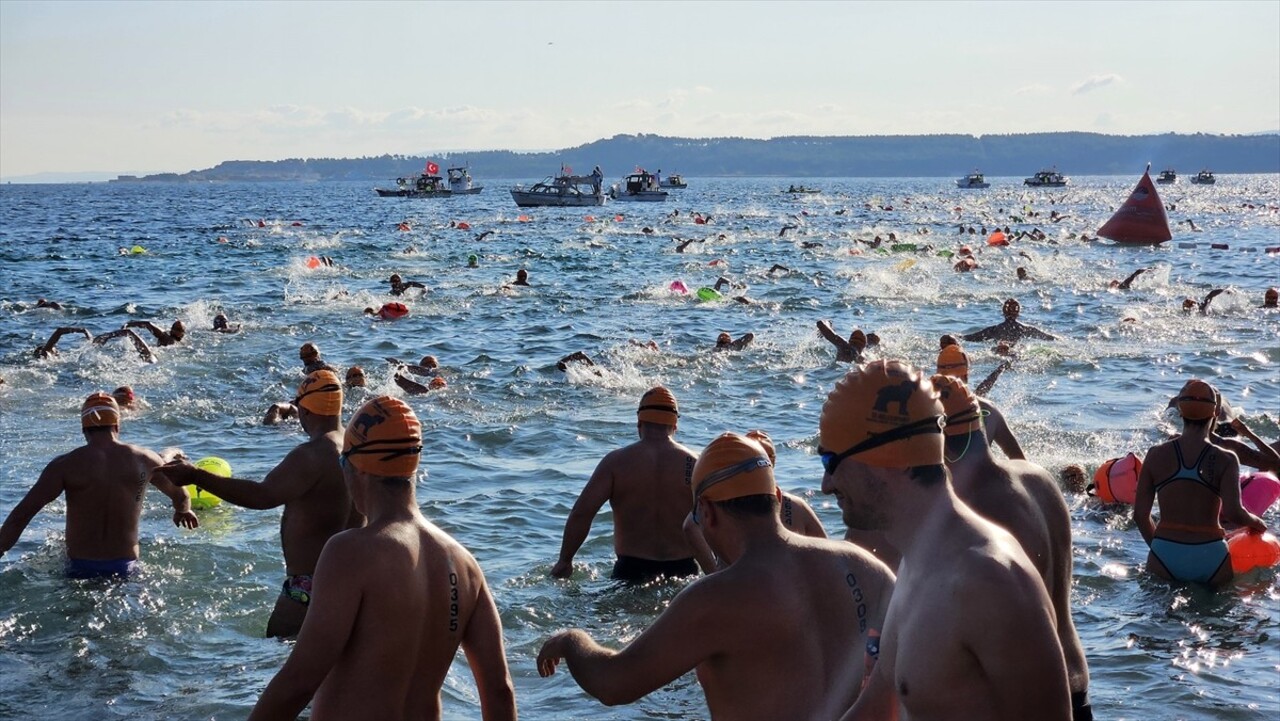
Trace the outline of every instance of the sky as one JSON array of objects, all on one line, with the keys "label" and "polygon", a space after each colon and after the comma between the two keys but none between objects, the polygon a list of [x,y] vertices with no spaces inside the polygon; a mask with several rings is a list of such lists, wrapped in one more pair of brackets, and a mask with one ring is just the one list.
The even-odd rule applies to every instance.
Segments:
[{"label": "sky", "polygon": [[690,137],[963,133],[972,135],[1064,131],[1140,134],[1171,132],[1250,133],[1280,130],[1280,0],[1240,2],[379,2],[0,2],[0,179],[38,174],[187,172],[231,160],[273,160],[295,157],[353,157],[488,149],[547,150],[570,147],[623,133]]}]

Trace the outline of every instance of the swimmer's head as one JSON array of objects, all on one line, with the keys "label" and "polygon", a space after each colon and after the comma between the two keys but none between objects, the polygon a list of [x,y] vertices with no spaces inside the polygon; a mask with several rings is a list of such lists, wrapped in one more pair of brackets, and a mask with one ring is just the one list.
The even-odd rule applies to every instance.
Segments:
[{"label": "swimmer's head", "polygon": [[177,340],[184,338],[186,331],[185,325],[179,320],[175,320],[172,324],[170,330],[170,335]]},{"label": "swimmer's head", "polygon": [[1011,355],[1011,347],[1008,341],[1002,341],[1004,340],[998,342],[993,350],[998,355],[1007,356]]},{"label": "swimmer's head", "polygon": [[939,344],[940,349],[944,348],[950,345],[958,345],[958,340],[953,335],[945,334],[940,337]]},{"label": "swimmer's head", "polygon": [[716,346],[723,346],[728,345],[732,342],[732,338],[730,334],[726,332],[721,332],[718,336],[716,342]]},{"label": "swimmer's head", "polygon": [[1183,311],[1188,311],[1195,310],[1198,304],[1194,299],[1190,298],[1185,298],[1181,306]]},{"label": "swimmer's head", "polygon": [[1186,383],[1177,396],[1177,406],[1180,416],[1185,420],[1196,422],[1203,422],[1215,416],[1218,410],[1220,396],[1215,388],[1207,382],[1194,378]]},{"label": "swimmer's head", "polygon": [[849,336],[848,343],[860,352],[866,348],[868,343],[868,339],[866,333],[860,329],[854,329]]},{"label": "swimmer's head", "polygon": [[517,281],[526,281],[528,278],[528,271],[522,268],[517,271],[516,277]]},{"label": "swimmer's head", "polygon": [[318,347],[313,343],[308,342],[301,346],[299,353],[299,358],[305,363],[309,363],[318,360],[320,357],[320,352]]},{"label": "swimmer's head", "polygon": [[346,371],[346,385],[349,387],[366,387],[366,378],[363,369],[359,366],[353,366]]},{"label": "swimmer's head", "polygon": [[468,267],[478,267],[478,257],[474,254],[468,256]]},{"label": "swimmer's head", "polygon": [[932,377],[931,382],[935,390],[939,393],[946,416],[946,426],[943,433],[947,436],[965,435],[982,430],[979,404],[968,388],[964,381],[951,375],[938,374]]},{"label": "swimmer's head", "polygon": [[354,413],[345,431],[341,461],[360,471],[375,476],[396,479],[411,479],[417,470],[422,449],[421,424],[411,408],[401,400],[388,396],[381,396],[366,403]]},{"label": "swimmer's head", "polygon": [[133,390],[129,385],[124,385],[113,390],[111,394],[120,408],[132,408],[136,398]]},{"label": "swimmer's head", "polygon": [[432,378],[428,384],[428,388],[432,390],[438,390],[447,387],[447,381],[442,377],[437,376],[437,377]]},{"label": "swimmer's head", "polygon": [[394,285],[402,283],[402,277],[398,274],[392,274],[389,279],[389,283]]},{"label": "swimmer's head", "polygon": [[970,365],[967,356],[958,344],[944,345],[937,356],[937,367],[936,372],[943,375],[955,377],[967,382],[970,369]]},{"label": "swimmer's head", "polygon": [[866,338],[867,346],[870,347],[878,346],[880,344],[881,340],[880,336],[876,333],[872,332],[866,334]]},{"label": "swimmer's head", "polygon": [[770,436],[765,431],[758,429],[754,429],[745,433],[745,437],[753,440],[760,444],[766,453],[771,465],[776,466],[776,454],[774,445]]},{"label": "swimmer's head", "polygon": [[227,316],[223,313],[218,313],[213,320],[213,330],[223,330],[228,329],[229,322]]},{"label": "swimmer's head", "polygon": [[420,360],[420,365],[425,368],[434,369],[440,367],[436,357],[432,355],[426,355]]},{"label": "swimmer's head", "polygon": [[1007,299],[1002,306],[1002,313],[1007,320],[1016,320],[1020,313],[1021,307],[1019,302],[1014,299]]},{"label": "swimmer's head", "polygon": [[1273,287],[1266,290],[1264,294],[1264,307],[1273,308],[1280,306],[1280,290]]},{"label": "swimmer's head", "polygon": [[334,371],[325,369],[311,371],[299,386],[294,405],[313,414],[321,416],[339,416],[341,412],[343,393],[338,377]]},{"label": "swimmer's head", "polygon": [[1087,478],[1085,470],[1082,466],[1073,464],[1064,467],[1060,473],[1060,477],[1064,485],[1070,492],[1077,493],[1084,493],[1087,485]]},{"label": "swimmer's head", "polygon": [[120,412],[118,403],[112,395],[102,392],[97,392],[88,396],[83,403],[81,410],[82,429],[87,430],[99,428],[118,427],[120,420]]},{"label": "swimmer's head", "polygon": [[690,484],[695,505],[702,497],[711,502],[725,501],[751,495],[773,495],[777,491],[771,463],[764,448],[756,440],[733,433],[724,433],[716,438],[702,451],[693,469]]},{"label": "swimmer's head", "polygon": [[842,458],[851,458],[871,466],[899,468],[942,464],[945,414],[939,397],[926,377],[907,363],[895,360],[882,360],[858,366],[847,374],[828,395],[820,416],[820,445],[832,452],[831,460],[824,459],[824,464],[831,474]]},{"label": "swimmer's head", "polygon": [[638,421],[670,426],[678,425],[679,412],[677,400],[669,390],[662,386],[655,386],[645,392],[640,400],[637,412]]},{"label": "swimmer's head", "polygon": [[1018,266],[1016,270],[1016,275],[1019,280],[1028,280],[1028,273],[1025,267]]}]

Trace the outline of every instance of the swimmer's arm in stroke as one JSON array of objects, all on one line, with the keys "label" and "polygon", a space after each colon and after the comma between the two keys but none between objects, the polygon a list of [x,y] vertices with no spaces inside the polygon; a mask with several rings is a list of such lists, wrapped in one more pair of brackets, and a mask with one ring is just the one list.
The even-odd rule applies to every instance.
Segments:
[{"label": "swimmer's arm in stroke", "polygon": [[149,331],[157,341],[163,339],[165,332],[160,328],[150,321],[140,320],[131,320],[126,323],[124,327],[129,328],[143,328]]},{"label": "swimmer's arm in stroke", "polygon": [[982,381],[973,391],[975,395],[984,396],[988,394],[1002,373],[1011,367],[1011,361],[1005,360]]},{"label": "swimmer's arm in stroke", "polygon": [[726,602],[705,585],[709,578],[688,587],[678,595],[652,625],[620,652],[599,645],[580,628],[558,632],[544,643],[537,659],[538,673],[544,677],[552,675],[560,660],[565,661],[572,676],[583,690],[608,706],[631,703],[651,692],[668,684],[723,648],[723,637],[731,633],[741,633],[742,629],[726,629],[721,618],[712,616],[711,610],[722,610]]},{"label": "swimmer's arm in stroke", "polygon": [[108,341],[118,337],[128,337],[141,357],[149,362],[154,362],[155,358],[154,354],[142,338],[134,331],[128,328],[122,328],[98,336],[92,339],[95,345],[101,345]]},{"label": "swimmer's arm in stroke", "polygon": [[0,529],[0,556],[13,547],[29,523],[38,512],[61,495],[65,487],[64,478],[59,468],[61,456],[47,465],[34,485],[8,515]]},{"label": "swimmer's arm in stroke", "polygon": [[572,572],[572,560],[586,539],[595,517],[604,503],[609,501],[612,495],[613,477],[611,458],[612,452],[598,464],[592,476],[576,501],[567,518],[558,559],[551,569],[551,575],[558,578],[567,578]]},{"label": "swimmer's arm in stroke", "polygon": [[484,721],[514,721],[517,717],[514,689],[506,659],[500,617],[494,601],[486,583],[477,566],[476,572],[480,577],[480,586],[474,609],[464,633],[461,644],[476,684]]},{"label": "swimmer's arm in stroke", "polygon": [[1064,655],[1057,637],[1052,605],[1038,576],[1031,572],[1019,576],[1016,568],[1011,570],[1002,563],[990,562],[971,577],[970,601],[957,608],[959,641],[979,666],[984,677],[993,680],[992,687],[996,697],[991,699],[997,718],[1010,720],[1035,719],[1045,721],[1071,721],[1071,706],[1069,684]]},{"label": "swimmer's arm in stroke", "polygon": [[397,386],[412,395],[419,395],[428,393],[430,390],[428,386],[409,379],[401,373],[397,372],[393,379]]},{"label": "swimmer's arm in stroke", "polygon": [[36,355],[40,357],[44,357],[53,353],[57,344],[63,336],[72,333],[79,333],[84,335],[87,340],[92,341],[93,337],[84,327],[59,327],[53,333],[47,342],[36,350]]},{"label": "swimmer's arm in stroke", "polygon": [[297,408],[292,403],[284,402],[278,402],[269,407],[262,421],[262,425],[276,425],[286,419],[297,416]]},{"label": "swimmer's arm in stroke", "polygon": [[1148,268],[1141,268],[1135,271],[1119,284],[1118,288],[1122,290],[1126,290],[1130,289],[1132,282],[1140,275],[1148,270]]},{"label": "swimmer's arm in stroke", "polygon": [[249,716],[250,721],[271,721],[284,718],[293,719],[300,714],[340,658],[350,639],[359,610],[365,584],[362,571],[367,565],[363,549],[344,532],[329,539],[321,553],[313,579],[313,597],[293,650],[280,670],[269,683]]},{"label": "swimmer's arm in stroke", "polygon": [[[1149,464],[1143,464],[1138,477],[1133,508],[1133,520],[1146,543],[1150,545],[1154,536],[1155,526],[1152,517],[1152,511],[1155,500],[1154,482],[1149,469]],[[1150,459],[1150,454],[1148,454],[1148,462]]]},{"label": "swimmer's arm in stroke", "polygon": [[[145,477],[155,488],[170,498],[174,509],[173,521],[176,526],[192,529],[199,527],[199,520],[192,510],[188,493],[185,488],[175,485],[162,475],[154,473],[154,469],[164,466],[164,460],[158,455],[152,452],[148,452],[145,467]],[[179,452],[174,460],[185,457]]]},{"label": "swimmer's arm in stroke", "polygon": [[196,485],[208,490],[225,501],[241,507],[259,510],[275,508],[302,496],[314,485],[317,474],[312,471],[306,457],[306,446],[301,446],[294,449],[260,482],[244,479],[224,478],[185,462],[175,461],[158,467],[152,472],[153,476],[160,476],[179,486]]},{"label": "swimmer's arm in stroke", "polygon": [[848,348],[849,344],[846,340],[835,333],[828,321],[819,320],[816,325],[817,329],[826,340],[834,345],[841,350]]}]

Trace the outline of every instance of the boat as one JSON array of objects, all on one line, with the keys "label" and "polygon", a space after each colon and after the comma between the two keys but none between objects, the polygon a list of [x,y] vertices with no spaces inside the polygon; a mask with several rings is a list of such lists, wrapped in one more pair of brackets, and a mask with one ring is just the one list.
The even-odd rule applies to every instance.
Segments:
[{"label": "boat", "polygon": [[465,166],[448,168],[447,172],[449,189],[453,195],[461,195],[478,194],[483,190],[483,186],[475,186],[469,172],[469,168]]},{"label": "boat", "polygon": [[989,183],[986,182],[983,174],[976,171],[956,180],[956,183],[959,188],[970,188],[983,189],[989,187]]},{"label": "boat", "polygon": [[683,189],[687,188],[687,183],[680,174],[672,174],[664,178],[662,178],[660,182],[660,187],[674,189]]},{"label": "boat", "polygon": [[407,197],[411,198],[432,197],[449,197],[453,192],[446,184],[444,179],[440,176],[424,172],[417,178],[411,181],[405,177],[397,178],[396,183],[397,187],[393,189],[375,188],[375,190],[380,197]]},{"label": "boat", "polygon": [[802,186],[799,186],[791,185],[785,192],[795,194],[817,194],[823,192],[819,189]]},{"label": "boat", "polygon": [[1158,178],[1154,179],[1157,184],[1176,184],[1178,177],[1176,171],[1171,168],[1160,171]]},{"label": "boat", "polygon": [[1202,184],[1211,185],[1216,183],[1216,179],[1213,173],[1207,170],[1202,170],[1190,180],[1194,184]]},{"label": "boat", "polygon": [[670,194],[660,189],[658,177],[641,169],[634,173],[626,176],[620,184],[614,184],[610,190],[610,197],[616,201],[657,202],[664,202]]},{"label": "boat", "polygon": [[1024,185],[1035,187],[1064,187],[1068,185],[1069,179],[1058,172],[1054,169],[1038,171],[1034,176],[1024,179]]},{"label": "boat", "polygon": [[1171,240],[1172,236],[1165,208],[1149,175],[1150,165],[1126,200],[1107,222],[1098,229],[1097,235],[1125,245],[1155,245]]},{"label": "boat", "polygon": [[527,188],[520,183],[509,191],[518,207],[563,207],[602,206],[607,204],[609,197],[604,191],[600,175],[596,174],[582,176],[572,175],[570,169],[562,168],[562,174],[553,178],[549,177]]}]

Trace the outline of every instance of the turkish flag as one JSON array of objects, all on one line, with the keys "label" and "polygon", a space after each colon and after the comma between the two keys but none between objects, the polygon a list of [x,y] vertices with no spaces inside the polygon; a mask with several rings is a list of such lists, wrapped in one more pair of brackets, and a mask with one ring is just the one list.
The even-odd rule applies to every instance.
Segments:
[{"label": "turkish flag", "polygon": [[439,166],[434,162],[428,161],[426,165],[426,170],[427,174],[432,175],[438,174],[439,170]]}]

